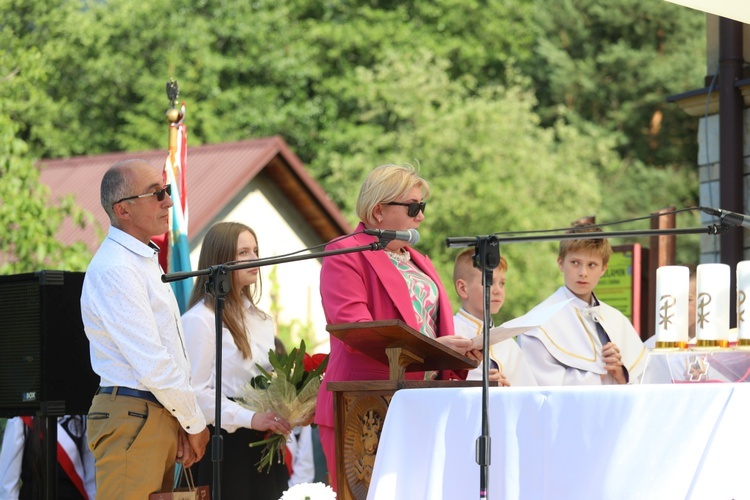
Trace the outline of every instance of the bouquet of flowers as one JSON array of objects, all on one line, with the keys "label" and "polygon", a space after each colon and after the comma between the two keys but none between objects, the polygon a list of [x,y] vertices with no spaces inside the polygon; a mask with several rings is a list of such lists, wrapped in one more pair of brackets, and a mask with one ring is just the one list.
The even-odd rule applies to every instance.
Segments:
[{"label": "bouquet of flowers", "polygon": [[[271,374],[259,366],[261,374],[245,385],[242,396],[236,399],[238,403],[256,412],[275,412],[289,422],[293,427],[309,425],[314,415],[317,397],[322,377],[328,362],[328,355],[324,354],[309,355],[305,351],[305,344],[303,340],[299,348],[294,348],[288,355],[276,353],[273,349],[269,351],[269,360],[274,370]],[[269,471],[275,457],[280,464],[285,462],[286,437],[281,434],[269,434],[264,440],[251,443],[250,446],[265,445],[260,461],[257,465],[260,472],[264,467]]]}]

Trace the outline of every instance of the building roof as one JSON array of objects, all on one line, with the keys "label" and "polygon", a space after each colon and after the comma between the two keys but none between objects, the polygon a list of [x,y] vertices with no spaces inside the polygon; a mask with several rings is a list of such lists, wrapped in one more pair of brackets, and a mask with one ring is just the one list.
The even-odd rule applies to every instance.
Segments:
[{"label": "building roof", "polygon": [[[188,235],[191,240],[202,232],[251,180],[261,173],[268,176],[324,242],[350,232],[352,228],[338,208],[307,171],[301,161],[280,136],[229,143],[195,146],[188,148],[186,175],[189,210]],[[166,149],[142,152],[114,153],[40,161],[41,181],[50,187],[53,200],[69,194],[74,196],[77,204],[94,215],[101,230],[90,227],[81,230],[68,221],[63,224],[59,236],[66,245],[82,240],[93,252],[97,249],[109,226],[109,221],[99,202],[100,182],[106,170],[117,161],[133,158],[142,158],[155,165],[163,164],[167,156]]]}]

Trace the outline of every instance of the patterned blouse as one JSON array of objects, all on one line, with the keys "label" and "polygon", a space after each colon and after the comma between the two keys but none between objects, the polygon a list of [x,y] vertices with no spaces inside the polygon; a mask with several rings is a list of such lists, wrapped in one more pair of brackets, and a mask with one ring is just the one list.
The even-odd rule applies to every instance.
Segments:
[{"label": "patterned blouse", "polygon": [[438,312],[438,288],[434,281],[421,270],[411,260],[405,261],[398,259],[389,252],[388,254],[394,264],[402,274],[408,286],[413,306],[419,327],[419,330],[422,334],[434,339],[436,335]]},{"label": "patterned blouse", "polygon": [[[438,299],[439,295],[437,286],[433,280],[420,269],[408,258],[409,254],[396,254],[386,251],[391,260],[403,276],[408,286],[420,333],[431,338],[436,338],[436,326],[438,315]],[[438,376],[438,371],[425,371],[423,380],[436,380]]]}]

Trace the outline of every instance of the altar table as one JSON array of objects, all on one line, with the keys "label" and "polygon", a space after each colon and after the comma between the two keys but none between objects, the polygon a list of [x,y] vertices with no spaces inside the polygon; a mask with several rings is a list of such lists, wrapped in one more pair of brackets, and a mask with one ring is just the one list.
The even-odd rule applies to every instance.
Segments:
[{"label": "altar table", "polygon": [[[750,384],[704,383],[700,384],[526,388],[490,388],[489,396],[491,451],[488,499],[577,499],[750,499]],[[475,442],[481,431],[481,388],[407,389],[395,392],[384,424],[367,499],[373,500],[426,499],[466,500],[479,498],[479,466],[475,460]]]}]

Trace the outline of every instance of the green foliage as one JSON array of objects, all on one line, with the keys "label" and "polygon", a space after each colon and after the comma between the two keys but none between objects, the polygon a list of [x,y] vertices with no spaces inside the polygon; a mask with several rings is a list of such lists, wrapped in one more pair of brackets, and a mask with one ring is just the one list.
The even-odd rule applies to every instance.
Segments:
[{"label": "green foliage", "polygon": [[62,95],[59,100],[54,97],[54,90],[60,84],[56,73],[57,67],[51,63],[52,54],[61,50],[60,40],[65,38],[61,32],[75,8],[76,2],[53,0],[48,2],[0,0],[0,9],[4,18],[0,26],[0,97],[2,112],[16,125],[15,135],[30,145],[33,156],[58,156],[83,152],[85,144],[79,143],[80,120],[71,113],[76,111]]},{"label": "green foliage", "polygon": [[[597,218],[600,222],[622,219],[623,213],[645,216],[665,208],[679,209],[696,205],[698,180],[696,170],[685,168],[668,167],[663,169],[653,169],[638,161],[626,162],[606,177],[607,185],[605,189],[608,202]],[[698,264],[700,236],[696,235],[679,235],[676,247],[676,262]],[[700,216],[698,212],[684,212],[677,215],[677,227],[701,227]],[[649,238],[631,239],[613,239],[612,244],[632,243],[637,241],[647,248],[651,245]],[[647,222],[631,225],[619,226],[611,230],[646,229],[651,228]],[[643,200],[648,200],[648,208],[644,209]]]},{"label": "green foliage", "polygon": [[[449,290],[454,252],[444,246],[445,237],[561,227],[580,217],[595,213],[599,222],[625,218],[671,206],[696,205],[695,122],[664,97],[700,85],[703,71],[704,16],[668,3],[649,0],[531,2],[527,0],[405,0],[272,0],[216,2],[177,0],[99,2],[53,0],[49,2],[0,0],[5,17],[0,31],[0,110],[4,113],[2,162],[7,172],[0,181],[7,189],[31,193],[32,201],[46,198],[31,170],[32,158],[167,148],[165,82],[172,76],[180,82],[181,100],[187,101],[191,146],[281,134],[344,213],[351,214],[362,177],[378,163],[416,163],[433,186],[419,248],[432,256]],[[559,285],[554,243],[502,244],[501,251],[509,261],[507,304],[500,316],[520,314]],[[43,212],[4,197],[1,207],[14,230],[8,240],[21,262],[62,252],[45,244],[64,216],[78,217],[69,202]],[[279,324],[279,336],[287,343],[314,339],[312,324]],[[698,240],[680,239],[681,260],[691,260]],[[17,225],[22,222],[34,230],[24,233]]]},{"label": "green foliage", "polygon": [[[295,347],[289,354],[279,354],[272,349],[268,351],[269,362],[276,374],[284,374],[286,378],[299,393],[307,380],[315,377],[319,377],[325,369],[327,362],[320,365],[312,372],[306,372],[304,368],[304,359],[306,351],[306,347],[304,341],[302,341],[299,348]],[[273,376],[261,366],[257,364],[256,366],[262,374],[251,380],[252,387],[262,389],[267,389],[272,382]]]},{"label": "green foliage", "polygon": [[[356,126],[345,123],[329,132],[327,144],[334,146],[330,152],[322,152],[317,160],[329,167],[332,195],[343,197],[348,208],[353,206],[357,191],[345,187],[357,184],[376,163],[421,163],[421,173],[432,185],[425,221],[420,230],[420,248],[431,256],[457,305],[450,283],[453,261],[457,252],[447,249],[444,242],[446,236],[470,236],[504,231],[566,226],[574,219],[598,209],[602,203],[596,170],[609,169],[620,161],[614,153],[570,126],[560,123],[551,129],[542,129],[532,109],[536,102],[533,95],[524,88],[523,79],[511,73],[505,77],[512,85],[477,88],[471,79],[452,81],[448,73],[449,62],[425,50],[405,56],[395,54],[371,70],[360,69],[348,90],[367,89],[366,93],[359,92],[357,105],[361,111]],[[519,315],[540,299],[539,294],[555,288],[557,279],[553,244],[538,244],[532,248],[510,245],[501,250],[511,264],[508,283],[509,302],[502,314]],[[581,163],[599,168],[581,171]],[[363,129],[373,130],[370,134],[361,133]],[[523,275],[522,282],[513,281]]]},{"label": "green foliage", "polygon": [[562,114],[573,123],[594,123],[612,133],[617,140],[617,151],[625,158],[632,158],[657,167],[694,162],[697,152],[696,142],[697,122],[674,105],[665,103],[665,97],[702,85],[705,56],[705,14],[666,2],[654,2],[650,0],[620,0],[616,2],[602,2],[595,0],[561,0],[550,10],[548,2],[536,0],[535,20],[542,33],[537,48],[539,59],[527,69],[533,77],[540,102],[540,113],[548,124]]},{"label": "green foliage", "polygon": [[50,198],[49,188],[39,182],[39,173],[28,156],[26,144],[16,136],[16,127],[0,109],[0,274],[14,274],[47,269],[84,270],[92,256],[82,242],[69,247],[60,243],[55,236],[63,221],[68,218],[75,224],[82,227],[94,218],[75,205],[72,197],[67,197],[54,204]]},{"label": "green foliage", "polygon": [[293,345],[300,341],[309,343],[313,348],[317,347],[317,340],[316,327],[309,320],[304,322],[296,319],[293,319],[288,322],[277,322],[277,335],[284,345]]},{"label": "green foliage", "polygon": [[73,270],[84,270],[91,255],[82,243],[67,247],[56,240],[56,234],[64,220],[81,227],[94,218],[77,207],[70,196],[60,200],[50,200],[49,188],[39,183],[39,173],[34,164],[35,154],[29,152],[28,141],[36,145],[35,152],[54,151],[68,152],[63,143],[72,142],[62,120],[64,105],[52,99],[46,91],[53,80],[51,67],[47,64],[48,43],[56,34],[56,23],[70,11],[61,5],[58,11],[40,3],[25,3],[2,1],[0,7],[5,14],[0,29],[0,274],[11,274],[36,271],[45,268]]},{"label": "green foliage", "polygon": [[281,341],[283,345],[295,345],[306,342],[315,348],[317,339],[316,328],[309,319],[304,322],[296,319],[286,322],[281,322],[281,310],[279,297],[282,292],[277,275],[277,266],[272,266],[268,276],[270,288],[269,292],[270,302],[269,313],[274,319],[277,331],[276,334]]}]

